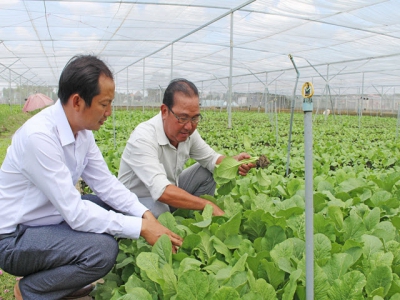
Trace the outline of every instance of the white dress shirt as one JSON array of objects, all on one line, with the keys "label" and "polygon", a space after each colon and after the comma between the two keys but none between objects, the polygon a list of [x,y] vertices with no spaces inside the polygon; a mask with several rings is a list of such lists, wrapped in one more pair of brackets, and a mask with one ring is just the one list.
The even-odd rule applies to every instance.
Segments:
[{"label": "white dress shirt", "polygon": [[[213,172],[217,160],[221,155],[214,151],[201,137],[197,130],[185,141],[179,143],[179,147],[175,148],[169,141],[165,133],[162,120],[161,112],[149,120],[138,125],[131,134],[121,158],[118,179],[130,190],[135,192],[141,202],[153,212],[156,216],[159,214],[154,212],[169,211],[168,205],[157,201],[164,192],[166,187],[171,184],[178,186],[178,177],[182,172],[187,159],[192,158],[198,162],[205,168]],[[165,206],[164,211],[161,206]]]},{"label": "white dress shirt", "polygon": [[[138,201],[137,196],[124,187],[110,172],[94,139],[92,131],[80,130],[75,138],[59,100],[54,105],[45,109],[28,120],[14,135],[0,170],[0,234],[14,232],[18,223],[32,226],[57,224],[65,220],[73,230],[108,234],[119,237],[138,238],[141,230],[143,213],[148,209]],[[84,180],[93,191],[107,204],[122,213],[108,211],[89,201],[83,200],[74,186],[80,177]]]}]

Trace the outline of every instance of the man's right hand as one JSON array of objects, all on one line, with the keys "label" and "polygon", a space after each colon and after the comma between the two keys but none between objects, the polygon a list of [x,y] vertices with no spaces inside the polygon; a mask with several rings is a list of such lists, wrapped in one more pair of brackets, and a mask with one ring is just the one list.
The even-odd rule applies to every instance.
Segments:
[{"label": "man's right hand", "polygon": [[154,245],[158,239],[160,237],[164,234],[168,235],[172,243],[173,247],[173,252],[176,253],[177,247],[181,247],[183,240],[181,237],[165,227],[155,219],[142,218],[142,226],[140,235],[151,245]]},{"label": "man's right hand", "polygon": [[213,216],[221,216],[225,214],[225,212],[217,206],[217,205],[210,201],[208,204],[212,205],[213,209]]}]

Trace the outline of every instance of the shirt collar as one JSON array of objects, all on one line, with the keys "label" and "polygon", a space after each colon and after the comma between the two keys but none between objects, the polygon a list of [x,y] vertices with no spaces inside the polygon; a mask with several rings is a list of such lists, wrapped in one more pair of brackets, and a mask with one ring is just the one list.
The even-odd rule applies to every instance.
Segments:
[{"label": "shirt collar", "polygon": [[75,138],[71,128],[60,100],[58,100],[54,105],[54,112],[56,123],[56,125],[59,135],[62,146],[64,146],[75,142]]},{"label": "shirt collar", "polygon": [[161,112],[159,112],[159,113],[155,118],[155,126],[157,138],[157,141],[159,145],[165,145],[170,144],[170,143],[165,133],[163,125],[162,116]]}]

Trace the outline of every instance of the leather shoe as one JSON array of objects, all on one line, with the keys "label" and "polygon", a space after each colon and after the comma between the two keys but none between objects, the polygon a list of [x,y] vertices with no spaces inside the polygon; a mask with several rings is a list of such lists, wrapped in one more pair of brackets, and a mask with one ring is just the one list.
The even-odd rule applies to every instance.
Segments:
[{"label": "leather shoe", "polygon": [[19,287],[19,281],[17,281],[14,287],[14,296],[16,300],[23,300]]},{"label": "leather shoe", "polygon": [[80,289],[62,298],[63,300],[72,299],[76,299],[81,298],[88,295],[93,291],[94,287],[94,285],[93,284],[89,284]]}]

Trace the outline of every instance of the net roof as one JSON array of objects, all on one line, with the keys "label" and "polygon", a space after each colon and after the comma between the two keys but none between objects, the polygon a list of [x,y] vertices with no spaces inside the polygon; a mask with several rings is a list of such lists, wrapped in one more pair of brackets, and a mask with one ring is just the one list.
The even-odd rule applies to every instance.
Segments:
[{"label": "net roof", "polygon": [[399,66],[400,50],[400,0],[340,0],[336,1],[314,0],[185,0],[123,1],[101,0],[95,1],[9,0],[0,2],[0,88],[23,84],[57,86],[60,73],[69,59],[76,54],[95,54],[107,62],[116,76],[117,90],[135,91],[150,88],[166,87],[171,78],[184,77],[196,83],[200,90],[227,92],[231,75],[233,91],[268,91],[273,93],[292,94],[297,73],[290,58],[291,54],[300,74],[299,86],[305,81],[313,81],[316,93],[325,90],[327,82],[334,93],[384,93],[399,86],[400,70]]}]

